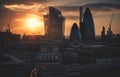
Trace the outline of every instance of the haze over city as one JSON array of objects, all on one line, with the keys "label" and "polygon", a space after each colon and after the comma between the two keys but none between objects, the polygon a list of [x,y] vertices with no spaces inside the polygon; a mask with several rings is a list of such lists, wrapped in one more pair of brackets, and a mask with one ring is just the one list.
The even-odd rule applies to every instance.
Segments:
[{"label": "haze over city", "polygon": [[114,77],[112,76],[120,77],[120,33],[120,2],[117,0],[0,0],[0,77]]},{"label": "haze over city", "polygon": [[[62,13],[65,18],[66,16],[65,27],[65,35],[68,36],[70,35],[70,30],[72,26],[72,25],[75,21],[79,26],[79,6],[88,7],[89,7],[93,15],[94,22],[95,26],[95,33],[96,35],[100,35],[102,28],[103,25],[104,27],[105,25],[106,31],[108,27],[110,22],[113,11],[113,10],[115,11],[114,14],[112,22],[112,29],[115,34],[119,34],[120,32],[120,24],[119,20],[120,16],[120,4],[118,0],[82,0],[71,0],[67,1],[61,0],[9,0],[1,0],[0,3],[0,24],[1,22],[0,29],[1,31],[5,31],[7,29],[7,25],[10,24],[11,26],[11,30],[13,33],[17,33],[22,35],[25,34],[39,34],[44,35],[44,22],[43,15],[47,14],[48,12],[48,6],[53,6],[59,9]],[[8,20],[11,18],[11,21]]]}]

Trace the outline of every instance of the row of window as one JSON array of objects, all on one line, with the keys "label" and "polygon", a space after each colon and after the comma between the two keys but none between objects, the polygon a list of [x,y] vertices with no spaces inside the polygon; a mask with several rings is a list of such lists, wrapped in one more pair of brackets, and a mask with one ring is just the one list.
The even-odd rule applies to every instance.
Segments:
[{"label": "row of window", "polygon": [[42,52],[58,52],[59,50],[59,48],[57,47],[41,47],[40,50]]},{"label": "row of window", "polygon": [[39,56],[38,59],[41,60],[59,60],[59,56]]},{"label": "row of window", "polygon": [[99,64],[109,64],[120,63],[120,61],[119,63],[120,59],[118,60],[111,60],[103,59],[105,60],[101,59],[103,60],[97,60],[95,61]]}]

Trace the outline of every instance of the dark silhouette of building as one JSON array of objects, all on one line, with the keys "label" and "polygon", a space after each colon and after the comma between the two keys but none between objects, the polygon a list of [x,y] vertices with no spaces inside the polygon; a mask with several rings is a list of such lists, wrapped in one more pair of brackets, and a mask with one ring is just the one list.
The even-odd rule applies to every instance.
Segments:
[{"label": "dark silhouette of building", "polygon": [[80,25],[80,29],[81,37],[81,41],[85,41],[86,39],[85,33],[85,29],[86,27],[84,22],[81,22]]},{"label": "dark silhouette of building", "polygon": [[14,34],[10,32],[6,31],[7,32],[1,32],[0,30],[0,48],[4,48],[9,47],[9,45],[13,42],[19,42],[20,40],[20,34]]},{"label": "dark silhouette of building", "polygon": [[[80,27],[81,37],[82,41],[88,41],[95,40],[95,36],[94,23],[92,15],[89,8],[86,8],[84,14],[83,13],[83,9],[84,8],[80,7]],[[82,16],[81,17],[81,15],[82,15]]]},{"label": "dark silhouette of building", "polygon": [[110,38],[113,36],[113,33],[111,29],[111,26],[109,26],[107,33],[107,37]]},{"label": "dark silhouette of building", "polygon": [[103,25],[101,33],[101,38],[104,39],[105,39],[105,27]]},{"label": "dark silhouette of building", "polygon": [[39,41],[48,40],[48,37],[43,35],[23,35],[22,40],[23,41],[34,42],[32,41],[36,42],[34,41]]},{"label": "dark silhouette of building", "polygon": [[71,29],[70,36],[70,40],[73,41],[80,41],[81,39],[80,32],[78,27],[76,23],[74,23]]},{"label": "dark silhouette of building", "polygon": [[96,63],[98,65],[104,65],[104,64],[108,65],[115,64],[113,65],[117,64],[120,64],[120,57],[119,50],[110,48],[106,48],[103,46],[102,48],[98,46],[97,48],[97,45],[92,45],[94,46],[90,45],[89,46],[78,49],[79,52],[78,53],[79,59],[78,57],[79,61],[78,59],[79,63],[87,64],[92,63]]},{"label": "dark silhouette of building", "polygon": [[114,13],[114,9],[112,15],[109,25],[107,32],[106,36],[105,33],[104,27],[102,33],[101,34],[101,38],[104,40],[115,40],[117,37],[116,38],[115,34],[113,34],[113,32],[111,28],[112,24],[113,17]]},{"label": "dark silhouette of building", "polygon": [[49,13],[50,14],[44,15],[44,19],[45,31],[45,35],[49,37],[50,40],[62,40],[64,38],[64,34],[65,24],[64,25],[65,21],[65,17],[62,16],[61,11],[60,11],[57,9],[53,7],[49,6]]}]

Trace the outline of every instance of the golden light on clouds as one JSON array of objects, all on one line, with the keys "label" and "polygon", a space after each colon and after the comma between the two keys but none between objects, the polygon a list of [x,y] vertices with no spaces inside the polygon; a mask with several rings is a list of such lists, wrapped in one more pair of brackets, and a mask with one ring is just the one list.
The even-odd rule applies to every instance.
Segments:
[{"label": "golden light on clouds", "polygon": [[44,34],[44,24],[42,16],[31,14],[27,16],[24,20],[24,27],[26,30],[28,35],[29,34],[34,34],[32,33],[37,34]]},{"label": "golden light on clouds", "polygon": [[35,35],[39,34],[44,35],[44,27],[43,16],[41,16],[33,14],[27,14],[23,16],[21,16],[19,17],[14,20],[14,22],[16,26],[15,25],[13,29],[12,27],[12,32],[17,33],[19,33],[23,35],[24,34],[29,34],[27,35],[33,34],[37,34]]},{"label": "golden light on clouds", "polygon": [[5,5],[3,6],[6,8],[13,11],[30,11],[39,12],[41,10],[45,9],[45,6],[42,6],[42,4],[33,3],[32,5],[19,4]]},{"label": "golden light on clouds", "polygon": [[[32,33],[37,34],[45,35],[44,34],[44,27],[43,18],[43,14],[46,14],[46,10],[44,9],[47,7],[43,6],[41,5],[43,4],[33,3],[31,5],[19,4],[4,5],[5,8],[11,10],[9,11],[13,11],[14,15],[15,21],[14,23],[18,26],[14,28],[15,29],[11,31],[13,31],[21,34],[27,33],[25,34],[34,34]],[[16,13],[16,17],[15,15]]]},{"label": "golden light on clouds", "polygon": [[27,27],[28,28],[31,30],[35,29],[43,25],[41,21],[40,23],[40,20],[36,18],[32,17],[31,18],[27,18],[26,20],[26,24],[25,24]]}]

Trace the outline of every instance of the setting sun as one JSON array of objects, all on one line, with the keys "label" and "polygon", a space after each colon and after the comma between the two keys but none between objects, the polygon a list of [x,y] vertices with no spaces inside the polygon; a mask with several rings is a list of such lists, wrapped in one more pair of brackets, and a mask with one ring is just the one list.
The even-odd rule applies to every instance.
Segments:
[{"label": "setting sun", "polygon": [[41,26],[42,24],[39,19],[35,18],[27,18],[26,21],[26,26],[30,29],[35,29]]}]

